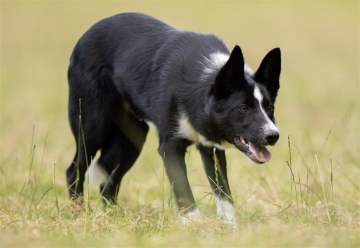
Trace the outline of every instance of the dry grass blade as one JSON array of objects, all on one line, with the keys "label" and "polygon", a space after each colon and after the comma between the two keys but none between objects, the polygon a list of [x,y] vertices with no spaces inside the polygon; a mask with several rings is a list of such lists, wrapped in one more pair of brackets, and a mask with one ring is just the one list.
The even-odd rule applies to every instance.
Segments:
[{"label": "dry grass blade", "polygon": [[316,162],[319,172],[322,188],[325,204],[327,214],[329,222],[330,224],[331,222],[331,220],[328,208],[327,200],[325,192],[324,185],[322,177],[322,175],[319,164],[318,157],[315,155]]},{"label": "dry grass blade", "polygon": [[319,163],[321,159],[321,157],[322,155],[326,144],[330,135],[335,124],[337,120],[338,119],[335,119],[332,125],[333,126],[331,126],[326,138],[320,153],[319,158]]}]

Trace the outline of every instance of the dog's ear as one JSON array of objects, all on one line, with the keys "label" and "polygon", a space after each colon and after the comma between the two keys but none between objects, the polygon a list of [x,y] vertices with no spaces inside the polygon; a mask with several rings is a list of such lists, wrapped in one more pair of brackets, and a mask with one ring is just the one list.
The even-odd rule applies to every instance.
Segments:
[{"label": "dog's ear", "polygon": [[279,83],[281,68],[281,53],[280,48],[276,48],[272,50],[264,57],[264,58],[261,63],[260,66],[254,75],[254,80],[258,83],[263,85],[268,90],[270,94],[274,101],[276,99],[277,93],[280,87],[280,81]]},{"label": "dog's ear", "polygon": [[227,97],[231,92],[232,89],[240,88],[245,81],[244,72],[244,60],[242,52],[239,46],[236,45],[233,50],[228,60],[225,64],[220,70],[216,78],[213,86],[211,91],[211,95],[213,95],[219,99]]}]

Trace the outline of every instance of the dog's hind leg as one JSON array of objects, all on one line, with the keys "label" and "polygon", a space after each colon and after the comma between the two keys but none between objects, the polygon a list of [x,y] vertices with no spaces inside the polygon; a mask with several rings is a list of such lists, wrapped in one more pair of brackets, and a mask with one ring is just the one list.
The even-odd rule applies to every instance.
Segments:
[{"label": "dog's hind leg", "polygon": [[[101,147],[104,141],[104,136],[106,136],[109,130],[109,124],[111,124],[111,118],[109,121],[105,118],[98,118],[96,111],[89,106],[87,107],[82,107],[81,119],[80,123],[80,118],[79,111],[73,110],[80,107],[78,106],[71,110],[78,113],[70,113],[70,123],[76,142],[77,150],[74,158],[66,173],[68,187],[70,198],[76,198],[83,195],[83,185],[85,178],[85,173],[96,153]],[[70,105],[73,106],[77,104],[73,103]]]},{"label": "dog's hind leg", "polygon": [[113,102],[111,101],[114,97],[111,93],[111,89],[99,89],[94,85],[102,83],[95,78],[90,79],[83,76],[83,74],[76,71],[72,66],[69,71],[69,120],[71,129],[75,139],[77,148],[75,156],[71,164],[67,170],[66,175],[70,198],[76,198],[83,194],[83,185],[85,178],[85,173],[96,153],[102,146],[105,139],[110,129],[112,121],[112,116]]},{"label": "dog's hind leg", "polygon": [[85,178],[85,174],[90,164],[96,153],[100,148],[102,143],[99,140],[95,142],[91,139],[95,137],[89,137],[90,135],[89,133],[87,136],[88,137],[83,139],[82,137],[76,139],[77,141],[77,150],[73,161],[67,170],[66,175],[68,187],[70,198],[75,199],[83,195],[83,185]]},{"label": "dog's hind leg", "polygon": [[99,166],[103,167],[106,173],[106,180],[100,184],[100,193],[102,194],[104,203],[116,203],[117,194],[118,194],[122,178],[128,170],[132,167],[139,155],[146,138],[147,133],[149,128],[146,123],[137,120],[136,118],[129,114],[124,114],[121,116],[117,116],[116,123],[112,124],[111,129],[103,145],[101,155],[98,162]]}]

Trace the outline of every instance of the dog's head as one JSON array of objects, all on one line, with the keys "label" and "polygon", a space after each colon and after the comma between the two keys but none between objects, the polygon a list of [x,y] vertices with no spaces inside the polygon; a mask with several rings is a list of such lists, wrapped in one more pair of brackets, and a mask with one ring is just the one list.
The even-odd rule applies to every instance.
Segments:
[{"label": "dog's head", "polygon": [[274,110],[274,106],[278,91],[280,87],[279,80],[281,68],[281,56],[280,49],[276,48],[272,50],[265,56],[258,69],[255,73],[250,73],[244,72],[245,65],[243,55],[239,46],[235,46],[228,60],[220,70],[211,89],[210,96],[210,104],[209,104],[211,115],[219,133],[221,140],[225,140],[231,143],[238,149],[248,156],[251,160],[257,163],[263,163],[270,160],[271,154],[266,147],[268,145],[275,145],[279,137],[279,132],[275,125]]}]

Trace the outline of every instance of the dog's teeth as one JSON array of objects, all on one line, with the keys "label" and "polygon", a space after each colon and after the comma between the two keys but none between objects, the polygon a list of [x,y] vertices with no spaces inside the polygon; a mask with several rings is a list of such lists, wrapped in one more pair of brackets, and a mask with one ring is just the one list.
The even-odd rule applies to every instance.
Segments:
[{"label": "dog's teeth", "polygon": [[247,146],[248,146],[248,142],[242,137],[240,137],[240,139],[242,143],[243,144]]}]

